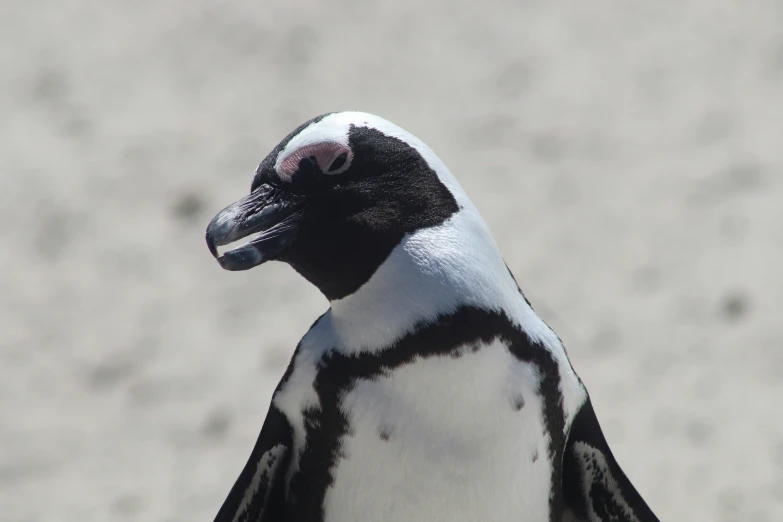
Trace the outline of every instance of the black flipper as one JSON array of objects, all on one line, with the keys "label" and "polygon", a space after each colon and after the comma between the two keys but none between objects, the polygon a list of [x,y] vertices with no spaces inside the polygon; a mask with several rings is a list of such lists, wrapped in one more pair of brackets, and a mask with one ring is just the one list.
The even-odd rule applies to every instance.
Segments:
[{"label": "black flipper", "polygon": [[272,404],[268,413],[261,431],[251,455],[247,463],[223,504],[214,521],[219,522],[277,522],[282,519],[285,505],[285,474],[290,464],[292,443],[292,429],[284,415]]},{"label": "black flipper", "polygon": [[608,446],[591,404],[589,397],[574,419],[567,439],[563,462],[563,490],[565,502],[575,520],[590,522],[660,522],[639,494],[621,469]]}]

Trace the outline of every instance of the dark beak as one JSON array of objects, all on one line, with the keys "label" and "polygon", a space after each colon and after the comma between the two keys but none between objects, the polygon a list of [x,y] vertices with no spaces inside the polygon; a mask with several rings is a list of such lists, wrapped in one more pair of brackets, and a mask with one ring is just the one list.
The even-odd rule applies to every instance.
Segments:
[{"label": "dark beak", "polygon": [[[249,269],[275,258],[295,240],[305,205],[304,197],[286,192],[268,185],[261,185],[249,195],[224,209],[215,216],[209,224],[206,231],[206,242],[210,251],[224,269],[234,271]],[[259,234],[247,242],[218,256],[217,247],[231,243],[257,233]]]}]

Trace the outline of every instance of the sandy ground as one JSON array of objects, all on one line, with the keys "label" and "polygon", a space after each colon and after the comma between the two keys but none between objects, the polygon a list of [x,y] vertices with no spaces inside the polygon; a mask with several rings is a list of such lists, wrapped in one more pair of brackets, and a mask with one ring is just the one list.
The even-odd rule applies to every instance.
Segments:
[{"label": "sandy ground", "polygon": [[317,113],[348,108],[379,113],[420,136],[449,164],[485,216],[528,297],[565,340],[619,460],[663,521],[783,521],[783,157],[783,4],[777,0],[618,2],[394,2],[258,0],[124,0],[0,2],[0,458],[0,521],[210,521],[248,456],[274,388],[298,339],[328,303],[286,266],[274,264],[243,274],[220,270],[204,246],[203,231],[212,214],[248,190],[254,166],[293,127]]}]

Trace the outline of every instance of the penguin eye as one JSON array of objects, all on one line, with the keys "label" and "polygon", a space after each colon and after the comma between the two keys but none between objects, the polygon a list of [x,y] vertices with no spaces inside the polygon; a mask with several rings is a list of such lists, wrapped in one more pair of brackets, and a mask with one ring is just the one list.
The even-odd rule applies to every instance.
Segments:
[{"label": "penguin eye", "polygon": [[333,172],[338,170],[344,166],[347,160],[347,152],[344,152],[338,156],[334,159],[329,167],[328,166],[327,172]]},{"label": "penguin eye", "polygon": [[299,169],[302,159],[312,164],[322,173],[328,175],[342,174],[350,165],[352,160],[352,152],[346,145],[333,141],[322,141],[305,145],[278,159],[275,169],[282,180],[287,182],[291,181]]}]

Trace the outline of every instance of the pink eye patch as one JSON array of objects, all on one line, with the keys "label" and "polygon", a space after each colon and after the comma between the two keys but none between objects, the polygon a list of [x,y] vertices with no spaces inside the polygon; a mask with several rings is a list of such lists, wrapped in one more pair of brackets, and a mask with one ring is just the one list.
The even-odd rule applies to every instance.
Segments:
[{"label": "pink eye patch", "polygon": [[277,170],[281,178],[286,181],[290,181],[297,170],[302,159],[310,157],[314,158],[321,171],[325,174],[338,174],[344,171],[349,167],[352,157],[352,152],[348,147],[339,143],[331,141],[324,141],[303,146],[291,153],[282,160]]}]

